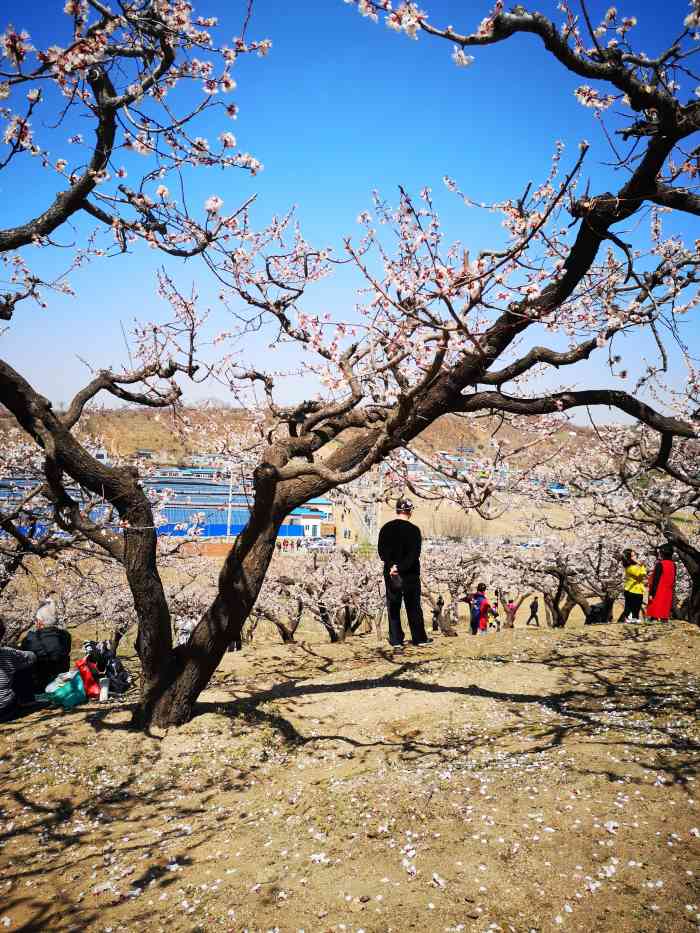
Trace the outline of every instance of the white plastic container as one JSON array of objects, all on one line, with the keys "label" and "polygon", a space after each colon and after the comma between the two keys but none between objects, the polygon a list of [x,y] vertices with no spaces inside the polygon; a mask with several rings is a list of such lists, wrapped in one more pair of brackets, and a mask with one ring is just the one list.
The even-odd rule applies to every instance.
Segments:
[{"label": "white plastic container", "polygon": [[99,680],[100,693],[99,696],[99,702],[106,702],[109,696],[109,679],[106,677],[104,677]]}]

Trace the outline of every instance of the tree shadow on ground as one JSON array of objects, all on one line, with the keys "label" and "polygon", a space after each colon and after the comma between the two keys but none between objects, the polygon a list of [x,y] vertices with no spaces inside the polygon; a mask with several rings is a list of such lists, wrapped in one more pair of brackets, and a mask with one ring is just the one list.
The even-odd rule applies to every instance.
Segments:
[{"label": "tree shadow on ground", "polygon": [[[359,752],[379,751],[404,757],[454,761],[455,748],[469,755],[486,748],[518,746],[502,753],[501,760],[549,752],[574,742],[603,750],[610,746],[624,746],[634,757],[627,762],[643,772],[666,774],[666,779],[684,785],[698,770],[700,743],[688,737],[686,727],[676,723],[684,716],[690,722],[696,714],[700,692],[698,678],[676,672],[673,676],[659,670],[659,661],[665,657],[672,659],[672,649],[664,656],[656,642],[668,633],[665,629],[620,626],[616,633],[609,627],[603,636],[571,632],[555,645],[535,645],[530,651],[520,647],[517,663],[501,655],[459,657],[459,663],[477,660],[482,664],[534,664],[556,672],[558,689],[528,692],[505,691],[467,683],[462,686],[435,682],[434,666],[451,662],[429,656],[398,662],[390,654],[384,659],[395,662],[393,669],[375,678],[355,678],[333,683],[313,683],[320,673],[338,669],[325,657],[312,672],[301,677],[287,674],[282,682],[226,702],[199,702],[195,715],[215,711],[234,720],[241,717],[254,725],[271,727],[292,745],[316,747],[337,743]],[[408,736],[364,741],[338,731],[319,735],[317,729],[302,730],[305,716],[298,708],[299,700],[386,689],[449,696],[459,700],[481,699],[503,704],[512,722],[490,727],[488,735],[442,735],[437,742]],[[605,774],[610,780],[621,779],[622,773],[581,768],[581,774]],[[522,743],[524,729],[528,732],[528,742]],[[377,660],[376,650],[368,660]],[[611,731],[621,736],[611,740]],[[275,703],[275,710],[264,708]],[[292,707],[288,712],[278,706]]]},{"label": "tree shadow on ground", "polygon": [[[287,751],[326,752],[359,758],[383,755],[430,769],[443,764],[468,769],[524,763],[560,750],[591,749],[591,755],[561,758],[563,767],[581,777],[649,784],[657,775],[684,786],[697,769],[700,744],[688,735],[696,716],[700,692],[697,678],[685,671],[664,672],[662,662],[673,669],[673,644],[661,645],[666,629],[622,627],[599,634],[571,632],[556,640],[519,645],[516,665],[533,665],[533,684],[538,667],[549,672],[547,689],[506,690],[488,686],[489,664],[502,677],[505,655],[468,654],[446,658],[428,654],[400,658],[375,649],[330,657],[305,645],[293,649],[308,665],[302,674],[290,672],[288,653],[252,664],[251,683],[261,674],[280,683],[220,702],[202,701],[195,712],[200,715],[213,712],[227,717],[231,737],[270,731]],[[0,795],[4,827],[0,830],[3,912],[22,917],[22,929],[63,931],[100,927],[102,911],[129,899],[128,888],[164,892],[178,881],[167,862],[176,846],[179,865],[196,864],[214,802],[218,807],[226,790],[236,792],[255,774],[261,781],[260,764],[251,762],[231,776],[206,777],[197,789],[185,788],[165,769],[145,788],[137,780],[162,753],[161,741],[128,735],[127,701],[101,707],[80,707],[68,712],[44,710],[0,727],[0,740],[13,739],[1,760]],[[310,714],[303,701],[349,694],[359,705],[370,692],[399,692],[391,707],[400,712],[403,693],[445,698],[468,714],[456,725],[438,723],[432,734],[422,733],[408,721],[378,738],[353,735],[355,724],[339,724],[338,714],[330,711],[320,729],[318,707]],[[60,785],[19,789],[14,769],[20,766],[38,727],[66,758],[85,754],[87,730],[75,728],[81,719],[95,732],[110,731],[116,742],[102,746],[123,756],[124,775],[104,781],[98,756],[90,780],[71,783],[70,775],[60,775]],[[125,866],[136,864],[135,871],[119,881],[119,895],[93,890],[109,872],[115,853]],[[86,886],[84,900],[71,887],[73,874],[88,875],[97,864],[100,876]],[[149,929],[149,913],[140,901],[131,927]],[[42,888],[46,876],[60,876],[65,885],[49,897]],[[488,701],[503,717],[484,717],[480,701]],[[478,660],[481,684],[470,682],[469,664]],[[237,691],[241,688],[220,672],[217,685]],[[200,823],[192,837],[182,833],[181,822]],[[376,677],[362,676],[361,668],[379,663]],[[159,835],[150,839],[144,827],[158,825]],[[316,682],[330,675],[340,675],[340,682]],[[237,824],[240,819],[238,808],[226,817]],[[620,766],[611,764],[609,750],[614,749]],[[192,726],[195,742],[199,734],[196,719]],[[362,773],[355,762],[348,773]],[[351,662],[354,674],[341,673]],[[467,705],[476,700],[474,717]]]},{"label": "tree shadow on ground", "polygon": [[[79,720],[105,719],[110,709],[91,711],[79,707],[69,711],[46,710],[20,721],[21,729],[40,728],[41,736],[24,735],[4,751],[0,763],[0,914],[11,916],[14,928],[28,931],[102,929],[102,914],[148,890],[156,896],[178,882],[179,871],[197,862],[196,849],[207,841],[207,824],[215,807],[220,807],[222,791],[238,790],[259,768],[258,763],[236,771],[236,783],[200,771],[196,786],[182,779],[187,763],[174,759],[158,769],[151,767],[161,756],[160,744],[142,735],[139,742],[129,740],[107,747],[120,761],[105,761],[97,749],[93,766],[85,743],[91,732],[78,728]],[[53,771],[43,760],[40,771],[22,785],[17,776],[27,774],[27,760],[37,759],[35,744],[44,741],[57,750],[57,765]],[[147,929],[152,911],[144,910],[141,924],[132,928]],[[9,733],[9,722],[0,729],[0,742]],[[72,770],[71,762],[80,756],[80,769]],[[47,878],[53,879],[48,896],[45,886]],[[149,773],[147,783],[140,779]]]},{"label": "tree shadow on ground", "polygon": [[[165,779],[147,791],[135,790],[130,778],[104,789],[71,788],[70,794],[46,804],[44,794],[19,792],[8,780],[0,783],[0,795],[3,800],[2,816],[21,809],[24,824],[0,832],[0,847],[23,845],[28,854],[5,860],[2,871],[2,913],[22,918],[14,928],[30,931],[96,929],[103,913],[147,889],[157,895],[178,883],[178,872],[197,861],[195,850],[207,840],[204,826],[190,836],[182,832],[183,823],[193,823],[210,813],[213,805],[221,800],[221,786],[212,780],[206,788],[197,790],[195,801],[175,800],[167,793],[173,783]],[[101,871],[81,894],[72,878],[82,875],[83,881],[94,865]],[[60,876],[65,884],[58,890],[52,885],[50,899],[44,890],[45,878]],[[147,826],[164,826],[153,839],[143,838]],[[146,930],[149,910],[142,917]],[[173,846],[177,853],[175,864],[172,856]]]}]

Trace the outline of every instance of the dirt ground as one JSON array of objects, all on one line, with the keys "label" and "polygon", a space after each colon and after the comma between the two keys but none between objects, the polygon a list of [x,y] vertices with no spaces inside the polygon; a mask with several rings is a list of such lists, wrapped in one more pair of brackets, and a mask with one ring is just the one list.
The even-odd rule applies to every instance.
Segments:
[{"label": "dirt ground", "polygon": [[680,623],[551,630],[522,629],[481,637],[436,638],[434,645],[393,655],[370,635],[338,646],[311,641],[289,647],[266,645],[227,655],[189,726],[148,736],[130,731],[128,703],[91,704],[68,712],[36,711],[0,728],[0,929],[68,931],[342,931],[346,933],[571,930],[647,933],[690,930],[700,927],[700,821],[696,780],[700,735],[697,717],[700,631]]}]

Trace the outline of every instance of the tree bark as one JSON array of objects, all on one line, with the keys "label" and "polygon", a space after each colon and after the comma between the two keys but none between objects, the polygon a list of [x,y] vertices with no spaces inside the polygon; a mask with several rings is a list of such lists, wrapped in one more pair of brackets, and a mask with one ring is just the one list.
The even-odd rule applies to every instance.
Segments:
[{"label": "tree bark", "polygon": [[130,510],[132,515],[136,511],[142,513],[135,528],[126,528],[124,532],[124,565],[138,619],[137,649],[142,668],[140,699],[139,707],[134,717],[135,724],[142,725],[150,723],[153,712],[177,672],[177,650],[172,647],[171,619],[168,604],[157,568],[156,557],[156,536],[150,506],[143,495],[148,516],[143,507]]},{"label": "tree bark", "polygon": [[700,573],[698,573],[691,583],[691,592],[688,598],[688,603],[686,615],[687,621],[695,625],[700,627]]},{"label": "tree bark", "polygon": [[288,629],[284,624],[275,619],[271,619],[279,634],[283,644],[289,644],[294,643],[294,633],[296,627],[292,630]]},{"label": "tree bark", "polygon": [[690,580],[691,590],[681,609],[681,617],[685,619],[692,624],[700,626],[700,550],[691,541],[685,532],[673,521],[665,521],[661,528],[668,542],[675,548],[678,560],[682,561]]},{"label": "tree bark", "polygon": [[237,539],[222,568],[219,579],[219,591],[214,601],[194,631],[187,645],[175,650],[175,665],[159,680],[158,689],[147,706],[142,702],[140,713],[140,725],[154,724],[162,727],[185,724],[191,718],[197,698],[206,687],[232,639],[238,638],[258,595],[274,552],[276,537],[284,515],[274,509],[272,502],[265,503],[264,497],[262,501],[257,500],[248,525]]},{"label": "tree bark", "polygon": [[[572,611],[577,602],[566,592],[563,580],[560,580],[555,597],[545,593],[544,596],[545,605],[549,615],[548,624],[550,628],[558,628],[565,627]],[[563,604],[562,597],[565,597]]]},{"label": "tree bark", "polygon": [[679,612],[680,617],[697,626],[700,626],[700,560],[695,560],[688,554],[681,554],[681,559],[687,571],[690,578],[690,592],[681,606]]},{"label": "tree bark", "polygon": [[260,617],[265,619],[274,625],[281,639],[284,644],[291,644],[295,642],[295,634],[300,623],[303,610],[303,604],[300,599],[297,609],[297,616],[289,620],[288,624],[281,622],[275,615],[268,611],[264,611],[260,612]]},{"label": "tree bark", "polygon": [[339,635],[331,620],[331,615],[327,605],[321,601],[319,603],[319,621],[324,627],[329,636],[331,643],[337,643],[339,640]]}]

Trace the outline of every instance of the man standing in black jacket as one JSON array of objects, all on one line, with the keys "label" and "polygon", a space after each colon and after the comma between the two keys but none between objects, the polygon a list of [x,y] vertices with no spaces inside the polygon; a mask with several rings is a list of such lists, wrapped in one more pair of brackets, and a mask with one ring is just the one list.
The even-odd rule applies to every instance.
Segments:
[{"label": "man standing in black jacket", "polygon": [[420,565],[420,556],[422,540],[420,529],[410,521],[413,508],[412,501],[401,497],[396,504],[397,517],[382,526],[378,540],[378,553],[384,564],[384,574],[389,622],[389,641],[392,646],[398,648],[403,646],[404,636],[400,616],[401,604],[403,600],[411,633],[412,644],[420,646],[432,643],[426,634],[421,604]]}]

